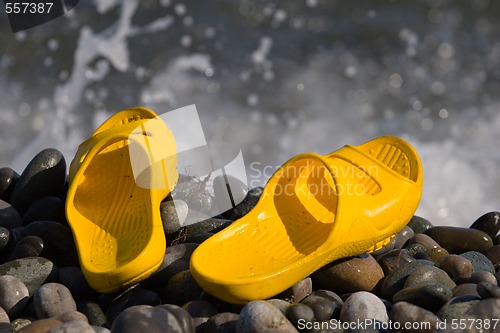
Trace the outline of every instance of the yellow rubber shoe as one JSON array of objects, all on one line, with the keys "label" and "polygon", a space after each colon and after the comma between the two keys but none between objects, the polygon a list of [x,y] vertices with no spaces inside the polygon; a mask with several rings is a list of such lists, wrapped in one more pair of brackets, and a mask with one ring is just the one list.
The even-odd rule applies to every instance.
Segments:
[{"label": "yellow rubber shoe", "polygon": [[159,207],[161,200],[165,198],[175,185],[178,179],[175,141],[172,133],[161,119],[151,110],[144,108],[133,108],[116,113],[102,124],[89,139],[81,144],[70,166],[69,177],[70,184],[66,202],[66,214],[73,233],[79,256],[81,267],[87,281],[92,288],[100,292],[113,292],[138,282],[153,273],[162,262],[166,247]]},{"label": "yellow rubber shoe", "polygon": [[377,250],[385,244],[406,225],[413,215],[421,197],[423,173],[420,160],[414,149],[406,142],[395,137],[379,137],[360,146],[346,146],[326,156],[310,153],[301,154],[288,161],[270,178],[257,205],[245,216],[201,244],[193,253],[190,264],[191,273],[198,284],[210,294],[231,303],[244,303],[252,300],[269,298],[281,292],[333,260]]}]

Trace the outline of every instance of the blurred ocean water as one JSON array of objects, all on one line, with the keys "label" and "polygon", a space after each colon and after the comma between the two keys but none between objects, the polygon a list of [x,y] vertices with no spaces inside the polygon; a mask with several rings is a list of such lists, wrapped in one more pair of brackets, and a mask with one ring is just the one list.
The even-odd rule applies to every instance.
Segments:
[{"label": "blurred ocean water", "polygon": [[436,0],[420,1],[247,1],[96,0],[82,1],[65,16],[27,31],[11,33],[5,12],[0,15],[0,166],[10,166],[20,172],[37,152],[49,146],[61,150],[69,163],[79,144],[110,114],[127,107],[144,105],[160,113],[196,103],[207,139],[233,142],[241,147],[247,167],[247,176],[250,186],[263,185],[272,172],[293,155],[307,150],[325,154],[347,143],[358,144],[380,135],[396,135],[410,141],[421,155],[424,164],[425,180],[423,199],[417,213],[437,224],[469,226],[482,213],[500,209],[500,56],[500,3],[491,0],[457,1]]}]

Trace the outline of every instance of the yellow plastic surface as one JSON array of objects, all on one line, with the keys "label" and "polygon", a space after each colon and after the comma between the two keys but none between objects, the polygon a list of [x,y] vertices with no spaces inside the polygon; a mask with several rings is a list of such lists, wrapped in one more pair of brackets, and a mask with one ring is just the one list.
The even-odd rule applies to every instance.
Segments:
[{"label": "yellow plastic surface", "polygon": [[[70,184],[66,203],[66,213],[77,246],[81,267],[87,281],[92,288],[100,292],[113,292],[142,280],[155,271],[162,262],[166,247],[159,207],[161,200],[166,197],[177,181],[176,156],[176,148],[173,134],[155,113],[145,108],[135,108],[118,112],[103,123],[88,140],[81,144],[70,166],[69,180]],[[131,155],[130,151],[141,152],[140,159],[150,166],[141,174],[134,175],[134,164],[138,157]],[[138,186],[136,179],[143,178],[142,182],[152,186]],[[158,156],[171,156],[159,161]]]},{"label": "yellow plastic surface", "polygon": [[377,250],[384,245],[408,223],[417,208],[421,195],[423,174],[420,160],[414,149],[407,143],[399,138],[386,136],[375,139],[360,146],[346,146],[326,156],[310,153],[301,154],[286,162],[269,180],[257,205],[245,216],[201,244],[194,252],[191,258],[191,272],[198,284],[210,294],[231,303],[244,303],[252,300],[269,298],[283,291],[328,263],[337,259]]}]

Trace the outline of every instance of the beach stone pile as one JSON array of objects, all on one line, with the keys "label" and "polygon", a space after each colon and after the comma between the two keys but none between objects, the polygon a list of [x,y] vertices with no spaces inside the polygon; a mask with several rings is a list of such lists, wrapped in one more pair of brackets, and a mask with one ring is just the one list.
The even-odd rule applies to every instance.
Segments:
[{"label": "beach stone pile", "polygon": [[[332,262],[290,288],[268,300],[257,300],[244,305],[228,304],[206,293],[197,285],[189,271],[190,256],[199,244],[250,211],[262,193],[262,188],[251,189],[241,203],[231,211],[184,227],[189,216],[198,216],[192,208],[176,201],[176,210],[170,196],[160,206],[168,245],[161,267],[146,280],[125,290],[112,294],[97,293],[89,287],[79,267],[77,252],[64,210],[67,187],[66,163],[61,153],[54,149],[47,149],[37,154],[20,175],[8,167],[0,168],[0,333],[9,332],[37,333],[42,332],[115,332],[119,333],[138,332],[203,332],[207,333],[226,332],[446,332],[500,332],[500,288],[498,284],[500,260],[500,212],[488,212],[471,223],[470,228],[435,226],[424,218],[416,216],[382,250]],[[199,203],[206,206],[212,204],[208,191],[188,191],[193,196],[200,195]]]}]

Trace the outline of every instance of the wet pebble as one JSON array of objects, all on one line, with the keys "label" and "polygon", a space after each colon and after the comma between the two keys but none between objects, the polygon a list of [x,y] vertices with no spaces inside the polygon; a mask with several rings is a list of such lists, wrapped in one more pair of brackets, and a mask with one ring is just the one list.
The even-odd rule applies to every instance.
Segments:
[{"label": "wet pebble", "polygon": [[[394,304],[390,312],[389,317],[391,322],[395,323],[399,323],[399,327],[405,327],[406,323],[411,323],[411,325],[415,327],[419,326],[418,333],[430,333],[434,331],[437,327],[437,325],[440,320],[438,316],[431,312],[425,309],[410,303],[402,301]],[[430,323],[427,329],[420,327],[422,323]],[[417,330],[407,330],[403,329],[402,332],[417,332]]]},{"label": "wet pebble", "polygon": [[425,248],[425,252],[426,252],[434,248],[438,248],[441,247],[440,244],[433,239],[429,236],[425,234],[416,234],[408,241],[408,245],[417,244],[423,245]]},{"label": "wet pebble", "polygon": [[184,223],[188,214],[189,210],[188,206],[186,202],[182,200],[171,200],[160,203],[161,218],[163,222],[164,230],[166,234],[171,234],[178,231]]},{"label": "wet pebble", "polygon": [[477,284],[475,283],[462,283],[458,285],[452,290],[452,292],[454,297],[467,295],[471,295],[480,296],[477,292]]},{"label": "wet pebble", "polygon": [[415,236],[415,232],[408,226],[405,226],[401,231],[397,233],[394,239],[395,239],[395,243],[394,248],[398,249],[402,248],[405,243],[410,239]]},{"label": "wet pebble", "polygon": [[381,293],[382,297],[388,300],[392,300],[395,294],[404,287],[404,284],[407,278],[413,271],[422,266],[432,266],[436,265],[433,262],[425,260],[415,260],[395,270],[391,273],[385,278],[381,287]]},{"label": "wet pebble", "polygon": [[500,230],[500,212],[494,211],[495,212],[490,212],[483,215],[476,220],[469,228],[481,230],[486,233],[492,238],[496,236]]},{"label": "wet pebble", "polygon": [[[410,256],[416,259],[420,259],[415,257],[419,254],[426,254],[427,250],[425,246],[421,244],[417,243],[412,243],[414,244],[408,244],[406,248],[405,248]],[[430,259],[430,258],[425,260],[431,260]],[[412,240],[408,241],[411,242],[411,241]]]},{"label": "wet pebble", "polygon": [[33,300],[36,314],[39,319],[54,317],[69,311],[76,311],[76,304],[69,290],[64,285],[57,283],[45,283],[34,293]]},{"label": "wet pebble", "polygon": [[289,302],[299,302],[309,295],[312,291],[312,279],[308,277],[308,278],[302,280],[292,286],[281,293],[275,296],[274,298],[282,299]]},{"label": "wet pebble", "polygon": [[223,312],[213,316],[206,322],[205,327],[204,333],[231,333],[236,332],[238,319],[239,319],[239,315],[234,313],[228,312]]},{"label": "wet pebble", "polygon": [[371,293],[362,291],[351,294],[345,301],[340,314],[340,322],[355,322],[358,320],[364,321],[366,319],[372,319],[384,323],[388,323],[388,314],[384,303],[375,295]]},{"label": "wet pebble", "polygon": [[29,163],[19,178],[12,192],[10,202],[17,209],[22,216],[29,207],[37,200],[43,197],[50,196],[60,197],[64,189],[64,185],[66,180],[66,163],[62,154],[57,149],[47,148],[38,153]]},{"label": "wet pebble", "polygon": [[473,267],[473,272],[484,271],[495,273],[495,270],[493,265],[489,259],[484,255],[481,253],[474,251],[469,251],[461,254],[459,254],[463,257],[469,260],[471,263]]},{"label": "wet pebble", "polygon": [[439,266],[442,269],[451,277],[456,280],[464,280],[470,278],[472,274],[473,268],[471,262],[462,256],[452,254],[445,257],[440,261]]},{"label": "wet pebble", "polygon": [[19,174],[9,167],[4,167],[0,168],[0,199],[3,200],[8,200],[12,191],[16,184],[19,178]]},{"label": "wet pebble", "polygon": [[23,216],[22,220],[24,225],[26,225],[36,221],[53,221],[65,224],[67,223],[65,213],[65,202],[61,198],[52,196],[47,196],[49,197],[44,197],[37,200],[29,207]]},{"label": "wet pebble", "polygon": [[239,315],[236,330],[239,333],[259,333],[267,329],[275,329],[285,333],[294,333],[298,332],[290,321],[278,309],[268,302],[259,300],[249,302],[249,303],[244,306]]},{"label": "wet pebble", "polygon": [[13,249],[10,254],[9,260],[13,260],[28,257],[38,257],[42,253],[44,246],[44,242],[40,237],[36,236],[25,236],[18,241]]},{"label": "wet pebble", "polygon": [[454,297],[449,300],[441,307],[437,313],[438,317],[445,321],[451,322],[451,320],[456,319],[464,318],[466,312],[473,307],[477,305],[480,301],[480,297],[473,295],[464,295],[462,296]]},{"label": "wet pebble", "polygon": [[[213,182],[213,186],[214,194],[216,205],[220,212],[224,212],[232,208],[232,204],[237,205],[244,200],[248,192],[248,188],[245,183],[244,183],[234,176],[228,175],[223,176],[219,175],[214,178]],[[231,193],[231,197],[229,197],[228,186]]]},{"label": "wet pebble", "polygon": [[479,295],[483,298],[499,298],[500,300],[500,287],[496,284],[485,282],[481,282],[477,284],[477,291]]},{"label": "wet pebble", "polygon": [[478,272],[473,272],[470,278],[464,281],[477,284],[483,282],[496,284],[497,283],[495,275],[489,272],[485,271],[476,271]]},{"label": "wet pebble", "polygon": [[469,251],[475,251],[483,253],[493,246],[493,242],[490,236],[484,232],[480,230],[467,228],[446,226],[438,226],[426,230],[425,233],[446,249],[449,253],[458,254]]},{"label": "wet pebble", "polygon": [[451,290],[456,287],[456,285],[446,272],[439,268],[434,266],[423,266],[415,269],[407,278],[404,285],[404,288],[407,288],[419,285],[428,284],[438,284],[446,286],[447,288]]},{"label": "wet pebble", "polygon": [[11,275],[19,278],[25,284],[28,289],[30,297],[43,283],[54,281],[56,280],[58,273],[57,267],[52,262],[47,259],[39,257],[35,257],[31,258],[23,258],[11,261],[0,265],[0,275]]},{"label": "wet pebble", "polygon": [[248,191],[247,196],[246,194],[245,199],[238,204],[231,210],[230,210],[222,215],[226,216],[229,220],[236,220],[242,217],[252,210],[257,203],[263,191],[263,187],[255,187]]},{"label": "wet pebble", "polygon": [[386,253],[379,258],[378,262],[384,273],[385,276],[389,274],[396,269],[409,263],[410,262],[415,260],[409,253],[406,249],[395,249]]},{"label": "wet pebble", "polygon": [[29,296],[29,292],[25,284],[18,278],[14,276],[8,275],[2,275],[0,278],[0,307],[3,308],[10,318],[15,318],[24,308],[28,302]]},{"label": "wet pebble", "polygon": [[7,229],[12,229],[23,225],[21,216],[16,209],[7,202],[3,200],[0,200],[0,227],[3,227]]},{"label": "wet pebble", "polygon": [[199,298],[203,290],[198,285],[192,276],[189,270],[185,270],[174,275],[168,282],[164,292],[163,296],[167,302],[173,304],[177,305],[181,305],[188,302]]},{"label": "wet pebble", "polygon": [[384,277],[384,273],[381,267],[373,257],[369,254],[363,254],[358,256],[335,261],[322,268],[313,274],[313,278],[316,284],[321,288],[333,291],[339,294],[350,293],[361,291],[373,291]]},{"label": "wet pebble", "polygon": [[402,301],[408,302],[433,312],[437,311],[444,303],[451,299],[453,295],[451,289],[445,285],[436,283],[431,283],[429,284],[420,284],[405,288],[396,293],[393,298],[393,302],[396,303]]},{"label": "wet pebble", "polygon": [[424,218],[414,215],[411,219],[407,225],[413,230],[415,234],[419,234],[432,227],[433,227],[433,224]]}]

